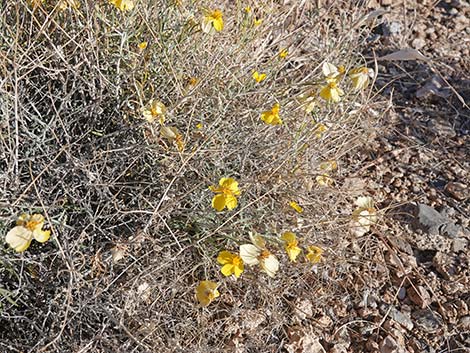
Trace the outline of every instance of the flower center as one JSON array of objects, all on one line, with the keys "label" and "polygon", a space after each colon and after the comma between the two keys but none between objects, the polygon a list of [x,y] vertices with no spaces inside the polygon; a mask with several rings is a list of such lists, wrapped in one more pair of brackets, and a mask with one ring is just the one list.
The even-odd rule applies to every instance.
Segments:
[{"label": "flower center", "polygon": [[242,261],[240,257],[237,256],[233,258],[232,263],[233,265],[237,267],[241,265],[241,261]]},{"label": "flower center", "polygon": [[331,82],[328,84],[330,89],[336,89],[337,87],[337,83],[335,82]]},{"label": "flower center", "polygon": [[259,256],[259,259],[262,260],[263,260],[269,257],[271,254],[268,250],[264,249],[266,250],[262,250]]}]

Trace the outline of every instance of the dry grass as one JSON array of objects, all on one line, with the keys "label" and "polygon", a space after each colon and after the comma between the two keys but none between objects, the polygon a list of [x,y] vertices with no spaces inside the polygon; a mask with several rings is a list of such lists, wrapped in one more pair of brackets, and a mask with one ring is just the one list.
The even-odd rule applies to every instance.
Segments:
[{"label": "dry grass", "polygon": [[[58,11],[50,1],[34,10],[24,0],[1,4],[2,34],[0,40],[1,159],[0,228],[1,239],[21,212],[39,212],[45,215],[54,239],[43,245],[35,244],[24,254],[16,254],[5,246],[0,249],[0,309],[0,352],[109,352],[218,351],[238,349],[245,352],[279,351],[292,341],[295,329],[311,334],[330,332],[320,321],[326,311],[339,318],[338,303],[347,304],[357,291],[349,286],[351,277],[360,277],[374,269],[377,249],[372,238],[358,243],[357,248],[348,248],[348,224],[355,195],[343,181],[362,165],[351,157],[372,135],[378,117],[370,113],[384,109],[369,92],[348,94],[339,105],[319,104],[312,115],[304,112],[297,96],[312,89],[321,77],[321,65],[325,60],[351,67],[364,62],[360,55],[367,28],[350,28],[365,13],[360,4],[336,1],[319,9],[311,2],[262,2],[255,7],[264,24],[255,28],[245,16],[242,2],[217,4],[223,9],[226,27],[222,33],[208,36],[198,31],[194,21],[200,19],[202,6],[215,7],[213,3],[185,2],[180,7],[170,1],[140,1],[132,12],[124,14],[105,2],[82,2],[80,10]],[[236,250],[253,229],[274,240],[287,229],[295,231],[303,244],[320,244],[327,252],[323,263],[313,268],[305,263],[289,264],[281,248],[276,252],[281,260],[281,271],[274,280],[255,270],[248,270],[238,282],[222,276],[215,260],[220,249]],[[140,109],[152,98],[161,100],[168,108],[167,122],[184,133],[185,151],[181,152],[159,136],[159,126],[140,119]],[[224,175],[238,179],[243,192],[235,211],[218,213],[211,208],[209,187]],[[219,280],[221,297],[204,310],[196,306],[193,289],[200,279]],[[334,188],[318,187],[314,182],[320,161],[336,158],[340,166]],[[279,101],[284,125],[276,128],[261,123],[259,115]],[[313,309],[305,319],[293,309],[307,300]],[[267,73],[267,79],[257,86],[250,76],[253,68]],[[315,137],[315,120],[331,126],[321,138]],[[289,200],[297,200],[306,210],[300,217],[288,207]],[[126,250],[124,258],[114,264],[110,250],[116,247]],[[190,76],[200,79],[196,87],[187,87]],[[285,61],[277,56],[284,47],[290,52]],[[140,53],[137,44],[148,40],[148,48]]]}]

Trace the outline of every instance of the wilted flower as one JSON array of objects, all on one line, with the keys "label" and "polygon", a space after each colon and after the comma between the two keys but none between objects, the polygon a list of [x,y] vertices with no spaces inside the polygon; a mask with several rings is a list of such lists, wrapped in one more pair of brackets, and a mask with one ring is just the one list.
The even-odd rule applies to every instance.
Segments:
[{"label": "wilted flower", "polygon": [[294,201],[290,201],[289,204],[290,207],[296,211],[296,212],[301,213],[303,212],[303,208],[296,202]]},{"label": "wilted flower", "polygon": [[161,102],[157,100],[152,99],[149,103],[147,108],[143,108],[142,111],[143,116],[149,123],[153,123],[157,118],[159,122],[162,126],[165,121],[165,117],[166,109],[165,105]]},{"label": "wilted flower", "polygon": [[174,143],[176,144],[179,151],[182,152],[184,149],[184,145],[183,136],[176,127],[165,126],[161,126],[160,132],[161,136],[168,140],[170,143]]},{"label": "wilted flower", "polygon": [[254,233],[250,233],[250,239],[252,242],[252,244],[244,244],[240,246],[240,256],[246,264],[251,266],[259,264],[263,271],[267,273],[270,277],[274,277],[276,273],[279,269],[279,263],[276,257],[267,250],[265,240],[258,234]]},{"label": "wilted flower", "polygon": [[212,32],[213,29],[218,32],[222,31],[224,26],[223,17],[223,13],[219,10],[208,10],[205,14],[202,21],[201,28],[204,33],[208,33]]},{"label": "wilted flower", "polygon": [[323,174],[316,177],[316,181],[319,185],[324,186],[332,186],[334,182],[334,180],[326,173]]},{"label": "wilted flower", "polygon": [[119,10],[124,11],[129,11],[133,9],[134,7],[134,2],[131,0],[110,0],[108,1],[119,9]]},{"label": "wilted flower", "polygon": [[323,171],[328,172],[333,171],[337,169],[337,164],[336,160],[327,160],[325,161],[320,163],[319,168]]},{"label": "wilted flower", "polygon": [[75,10],[77,10],[80,8],[80,4],[79,0],[60,0],[58,3],[58,8],[60,11],[64,11],[65,10],[69,7]]},{"label": "wilted flower", "polygon": [[327,101],[339,102],[341,98],[340,97],[345,94],[344,93],[344,92],[338,85],[336,78],[328,78],[326,79],[327,85],[323,86],[321,90],[320,91],[320,97],[326,100]]},{"label": "wilted flower", "polygon": [[370,78],[374,78],[374,71],[371,69],[366,68],[368,67],[360,67],[358,68],[353,69],[349,72],[349,76],[352,81],[353,86],[355,90],[359,90],[364,89],[368,86],[370,82]]},{"label": "wilted flower", "polygon": [[367,197],[361,196],[354,203],[359,207],[354,210],[352,217],[352,230],[355,235],[361,236],[368,232],[373,224],[377,223],[377,217],[373,199],[371,197]]},{"label": "wilted flower", "polygon": [[322,67],[322,71],[324,75],[327,79],[330,78],[336,78],[345,74],[345,66],[341,65],[337,67],[331,63],[325,62]]},{"label": "wilted flower", "polygon": [[271,110],[263,112],[261,115],[261,120],[267,124],[274,125],[278,125],[282,124],[282,121],[279,115],[280,107],[279,103],[276,103]]},{"label": "wilted flower", "polygon": [[205,280],[200,282],[196,289],[196,297],[201,306],[205,307],[209,305],[215,298],[219,297],[220,294],[217,289],[218,285],[217,283],[211,281]]},{"label": "wilted flower", "polygon": [[216,193],[212,200],[212,207],[218,211],[222,211],[226,207],[230,210],[236,208],[238,202],[236,196],[240,196],[240,191],[238,187],[238,182],[231,178],[221,178],[219,181],[219,186],[210,186],[209,188],[212,192]]},{"label": "wilted flower", "polygon": [[222,275],[229,276],[233,274],[238,278],[244,270],[244,264],[242,258],[238,255],[232,253],[228,251],[221,251],[217,257],[217,261],[223,266],[221,269]]},{"label": "wilted flower", "polygon": [[252,76],[254,80],[258,83],[262,82],[266,77],[266,74],[264,73],[260,74],[258,71],[253,71],[253,72]]},{"label": "wilted flower", "polygon": [[298,241],[295,234],[291,232],[284,232],[286,233],[282,234],[281,238],[285,243],[285,249],[291,262],[296,262],[297,256],[301,253],[302,249],[298,247]]},{"label": "wilted flower", "polygon": [[288,50],[287,49],[283,49],[279,54],[279,56],[281,59],[285,59],[286,58],[288,54]]},{"label": "wilted flower", "polygon": [[308,261],[314,264],[315,264],[321,261],[321,258],[323,251],[320,247],[314,246],[309,246],[307,249],[307,254],[305,255]]},{"label": "wilted flower", "polygon": [[325,124],[321,123],[316,123],[314,127],[314,133],[317,138],[321,138],[322,134],[328,130],[328,128]]},{"label": "wilted flower", "polygon": [[37,241],[43,243],[49,239],[50,235],[50,230],[42,230],[45,220],[43,216],[39,214],[30,215],[24,214],[18,218],[16,226],[7,233],[5,240],[16,252],[24,252],[30,245],[33,238]]}]

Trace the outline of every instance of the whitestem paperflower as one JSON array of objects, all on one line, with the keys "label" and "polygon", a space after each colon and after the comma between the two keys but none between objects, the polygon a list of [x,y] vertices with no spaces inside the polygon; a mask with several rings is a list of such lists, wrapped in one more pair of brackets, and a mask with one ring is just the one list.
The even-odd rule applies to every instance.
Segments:
[{"label": "whitestem paperflower", "polygon": [[250,238],[253,244],[244,244],[240,246],[240,256],[246,265],[252,266],[260,264],[261,269],[271,277],[274,277],[279,269],[279,263],[276,257],[267,250],[264,238],[263,238],[258,234],[254,233],[250,233]]},{"label": "whitestem paperflower", "polygon": [[360,236],[364,235],[369,231],[371,226],[377,223],[377,211],[375,208],[373,199],[371,197],[367,197],[361,196],[354,203],[359,207],[354,210],[352,217],[352,231],[355,235]]},{"label": "whitestem paperflower", "polygon": [[254,26],[258,26],[262,24],[263,20],[264,19],[260,19],[254,18],[253,21]]},{"label": "whitestem paperflower", "polygon": [[112,4],[120,10],[123,11],[131,11],[134,7],[134,2],[131,0],[109,0],[109,4],[110,2]]},{"label": "whitestem paperflower", "polygon": [[290,201],[289,204],[289,206],[293,209],[298,213],[299,213],[299,214],[303,212],[303,208],[296,202],[294,201]]},{"label": "whitestem paperflower", "polygon": [[331,101],[336,103],[340,101],[342,96],[344,95],[344,91],[339,87],[336,78],[327,78],[326,80],[327,84],[320,89],[320,97],[329,102]]},{"label": "whitestem paperflower", "polygon": [[165,121],[166,107],[163,103],[157,100],[151,99],[147,107],[142,109],[142,113],[144,118],[150,123],[153,123],[157,118],[159,122],[162,126],[163,125]]},{"label": "whitestem paperflower", "polygon": [[168,140],[171,143],[175,143],[177,147],[179,152],[183,152],[184,150],[184,143],[183,136],[176,127],[165,126],[161,126],[160,132],[161,136]]},{"label": "whitestem paperflower", "polygon": [[220,294],[218,290],[217,291],[218,284],[212,281],[205,280],[200,282],[196,289],[196,297],[201,306],[205,307],[209,305],[215,298],[219,297]]},{"label": "whitestem paperflower", "polygon": [[350,70],[349,75],[353,85],[354,90],[359,90],[367,88],[370,82],[370,78],[374,78],[374,74],[373,70],[369,69],[366,67],[361,67]]},{"label": "whitestem paperflower", "polygon": [[316,181],[319,185],[324,186],[332,186],[334,182],[334,180],[326,173],[323,174],[318,176],[316,176]]},{"label": "whitestem paperflower", "polygon": [[237,207],[238,202],[236,197],[240,195],[240,191],[238,187],[238,182],[231,178],[221,178],[219,181],[219,186],[210,186],[209,188],[212,192],[216,193],[212,200],[212,207],[218,211],[222,211],[226,206],[229,211]]},{"label": "whitestem paperflower", "polygon": [[37,241],[43,243],[47,241],[50,237],[50,231],[42,229],[44,225],[45,221],[44,217],[39,214],[30,215],[24,214],[18,218],[16,226],[7,233],[5,240],[16,252],[24,252],[30,245],[33,238]]},{"label": "whitestem paperflower", "polygon": [[325,124],[321,123],[316,123],[313,129],[313,131],[315,135],[317,138],[321,138],[321,137],[325,131],[326,132],[328,129],[328,128]]},{"label": "whitestem paperflower", "polygon": [[266,78],[266,74],[265,73],[261,73],[261,74],[257,71],[253,71],[252,76],[254,80],[258,83],[262,82]]},{"label": "whitestem paperflower", "polygon": [[289,257],[290,261],[295,262],[297,257],[301,252],[302,251],[300,247],[298,247],[298,241],[295,234],[291,232],[285,232],[281,237],[285,244],[285,250]]},{"label": "whitestem paperflower", "polygon": [[148,44],[148,42],[146,41],[144,41],[140,43],[139,42],[138,46],[141,51],[145,50],[147,48]]},{"label": "whitestem paperflower", "polygon": [[341,65],[337,67],[331,63],[325,62],[322,67],[322,71],[324,75],[327,79],[330,78],[336,79],[343,75],[344,75],[345,71],[346,71],[344,66],[342,65]]},{"label": "whitestem paperflower", "polygon": [[308,247],[307,248],[307,254],[305,255],[308,261],[312,263],[313,264],[319,263],[321,260],[321,258],[323,251],[320,247],[314,246],[310,246]]},{"label": "whitestem paperflower", "polygon": [[233,273],[238,279],[244,270],[244,263],[242,259],[239,255],[224,250],[219,253],[217,260],[222,265],[221,271],[224,276],[231,276]]},{"label": "whitestem paperflower", "polygon": [[219,10],[217,9],[215,10],[208,10],[206,11],[202,21],[201,28],[204,33],[210,33],[214,31],[214,30],[218,32],[222,31],[224,27],[223,17],[223,13]]},{"label": "whitestem paperflower", "polygon": [[272,125],[278,125],[282,124],[282,121],[279,114],[280,110],[280,106],[277,102],[272,108],[271,110],[263,112],[261,115],[261,120],[267,124]]}]

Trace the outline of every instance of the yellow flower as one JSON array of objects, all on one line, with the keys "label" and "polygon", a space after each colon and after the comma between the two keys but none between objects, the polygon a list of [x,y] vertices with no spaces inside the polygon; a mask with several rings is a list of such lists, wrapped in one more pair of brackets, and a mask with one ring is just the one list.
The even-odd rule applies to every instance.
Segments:
[{"label": "yellow flower", "polygon": [[201,122],[197,124],[196,125],[197,130],[198,129],[202,129],[203,128],[203,124]]},{"label": "yellow flower", "polygon": [[274,125],[278,125],[282,124],[282,121],[279,115],[280,107],[281,106],[277,103],[276,103],[271,110],[263,112],[261,115],[261,120],[265,122],[267,124]]},{"label": "yellow flower", "polygon": [[199,302],[201,306],[205,307],[209,305],[215,298],[219,297],[220,294],[218,290],[217,291],[218,284],[214,282],[206,280],[200,282],[196,289],[196,297]]},{"label": "yellow flower", "polygon": [[254,26],[258,26],[262,24],[263,20],[264,19],[260,19],[254,18],[253,21]]},{"label": "yellow flower", "polygon": [[166,109],[165,105],[161,102],[157,100],[152,99],[149,103],[148,108],[146,108],[142,109],[142,113],[144,118],[150,123],[153,123],[157,117],[159,122],[162,126],[165,121],[165,117]]},{"label": "yellow flower", "polygon": [[290,201],[289,204],[289,206],[295,210],[296,212],[301,213],[303,212],[303,208],[296,202],[294,201]]},{"label": "yellow flower", "polygon": [[143,51],[144,50],[147,48],[148,44],[147,40],[142,42],[138,44],[139,49]]},{"label": "yellow flower", "polygon": [[320,91],[320,97],[326,100],[327,101],[339,102],[341,98],[340,98],[343,94],[344,96],[344,91],[340,88],[338,86],[337,82],[335,78],[327,78],[327,85],[323,86],[321,90]]},{"label": "yellow flower", "polygon": [[160,132],[161,136],[165,138],[171,143],[176,143],[178,149],[181,153],[184,149],[184,143],[182,134],[179,131],[176,127],[162,126],[160,130]]},{"label": "yellow flower", "polygon": [[298,246],[298,242],[295,234],[291,232],[285,232],[281,237],[281,238],[285,243],[285,249],[287,253],[290,260],[290,261],[295,262],[297,257],[301,252],[302,251]]},{"label": "yellow flower", "polygon": [[116,7],[120,10],[123,11],[129,11],[133,9],[134,7],[134,2],[131,0],[109,0],[109,3],[113,4]]},{"label": "yellow flower", "polygon": [[308,261],[314,264],[319,263],[321,260],[321,258],[323,251],[320,247],[314,246],[309,246],[307,249],[307,254],[305,255]]},{"label": "yellow flower", "polygon": [[281,59],[285,59],[288,55],[288,51],[287,49],[283,49],[279,54],[279,56]]},{"label": "yellow flower", "polygon": [[352,81],[353,86],[355,90],[359,90],[364,89],[368,86],[370,82],[370,77],[371,79],[374,75],[374,74],[373,70],[369,69],[366,67],[361,67],[353,69],[349,72],[349,76]]},{"label": "yellow flower", "polygon": [[331,63],[325,62],[322,67],[322,71],[325,77],[328,78],[337,78],[340,76],[344,75],[345,71],[345,66],[341,65],[337,67]]},{"label": "yellow flower", "polygon": [[209,188],[212,192],[216,193],[212,200],[212,207],[218,211],[222,211],[226,206],[229,211],[236,208],[238,202],[236,196],[240,196],[240,191],[238,187],[238,182],[231,178],[224,178],[224,177],[219,180],[219,187],[215,186],[210,186]]},{"label": "yellow flower", "polygon": [[254,80],[258,83],[262,82],[266,77],[266,74],[264,73],[260,74],[260,73],[257,72],[259,71],[253,71],[253,72],[252,76]]},{"label": "yellow flower", "polygon": [[33,214],[32,216],[24,214],[19,217],[17,221],[17,225],[8,232],[5,239],[8,244],[17,252],[22,252],[26,250],[30,245],[33,238],[37,241],[43,243],[47,241],[50,237],[50,231],[48,230],[45,231],[41,229],[44,225],[44,217],[39,214]]},{"label": "yellow flower", "polygon": [[279,263],[276,257],[272,254],[266,248],[265,240],[259,235],[255,233],[250,233],[250,238],[253,244],[244,244],[240,246],[240,256],[246,264],[251,266],[259,264],[262,270],[266,273],[271,277],[274,277],[276,273],[279,269]]},{"label": "yellow flower", "polygon": [[328,130],[328,127],[322,123],[317,123],[314,127],[314,133],[317,138],[321,138],[322,134]]},{"label": "yellow flower", "polygon": [[301,94],[298,98],[301,104],[302,109],[307,113],[311,113],[314,109],[317,103],[317,92],[310,92],[312,91]]},{"label": "yellow flower", "polygon": [[334,181],[327,173],[320,175],[316,177],[316,180],[319,185],[324,186],[332,186]]},{"label": "yellow flower", "polygon": [[369,231],[371,226],[377,223],[377,217],[373,199],[370,197],[366,197],[360,196],[354,203],[359,207],[354,210],[352,217],[352,230],[355,235],[359,236],[363,235]]},{"label": "yellow flower", "polygon": [[244,9],[244,10],[247,14],[251,13],[252,10],[250,6],[246,6]]},{"label": "yellow flower", "polygon": [[222,274],[228,277],[234,274],[238,279],[244,270],[244,265],[243,261],[241,257],[228,251],[223,251],[218,254],[217,261],[223,266],[221,269]]},{"label": "yellow flower", "polygon": [[208,10],[203,18],[201,26],[201,28],[204,33],[208,33],[212,32],[212,28],[213,29],[218,32],[222,31],[224,26],[223,17],[223,13],[219,10]]}]

